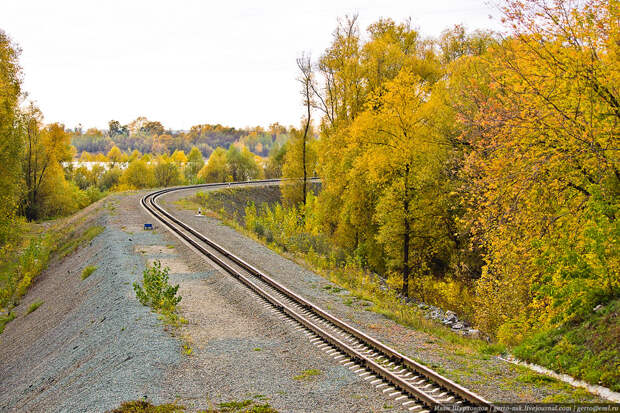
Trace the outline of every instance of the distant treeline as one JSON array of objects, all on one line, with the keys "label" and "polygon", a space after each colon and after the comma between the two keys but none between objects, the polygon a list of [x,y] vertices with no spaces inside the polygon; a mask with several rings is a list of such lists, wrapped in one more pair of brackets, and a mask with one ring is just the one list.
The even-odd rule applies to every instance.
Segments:
[{"label": "distant treeline", "polygon": [[170,154],[177,150],[188,153],[192,147],[197,147],[204,157],[209,157],[216,147],[229,148],[233,143],[238,142],[248,147],[250,151],[259,156],[267,156],[274,145],[281,145],[288,140],[289,130],[277,123],[271,124],[267,130],[259,126],[250,128],[240,129],[219,125],[202,124],[193,126],[187,131],[182,131],[167,129],[158,121],[151,121],[144,117],[139,117],[126,125],[121,125],[118,121],[110,120],[108,130],[100,130],[92,127],[84,132],[80,126],[70,131],[72,135],[71,142],[79,156],[81,152],[98,153],[106,153],[115,146],[126,153],[136,150],[142,153],[162,154],[166,153]]}]

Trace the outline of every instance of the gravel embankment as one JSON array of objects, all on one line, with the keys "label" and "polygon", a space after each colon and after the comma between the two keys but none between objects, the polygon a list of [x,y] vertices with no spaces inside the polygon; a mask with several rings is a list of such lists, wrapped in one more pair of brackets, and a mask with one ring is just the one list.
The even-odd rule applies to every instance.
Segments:
[{"label": "gravel embankment", "polygon": [[[144,267],[143,259],[133,252],[133,244],[147,245],[160,243],[160,236],[145,232],[129,234],[110,224],[109,208],[104,208],[94,213],[97,217],[90,220],[92,224],[105,225],[106,229],[88,245],[60,262],[53,263],[39,278],[16,311],[20,316],[8,325],[0,338],[2,349],[0,353],[0,411],[52,412],[56,411],[77,412],[103,411],[118,406],[121,401],[146,397],[157,402],[163,401],[161,384],[165,371],[179,364],[181,358],[177,340],[164,331],[157,317],[135,299],[131,284]],[[81,281],[81,270],[88,265],[97,265],[97,270],[86,279]],[[27,307],[37,299],[45,302],[35,311],[25,316]],[[105,205],[112,205],[114,198],[106,200]]]}]

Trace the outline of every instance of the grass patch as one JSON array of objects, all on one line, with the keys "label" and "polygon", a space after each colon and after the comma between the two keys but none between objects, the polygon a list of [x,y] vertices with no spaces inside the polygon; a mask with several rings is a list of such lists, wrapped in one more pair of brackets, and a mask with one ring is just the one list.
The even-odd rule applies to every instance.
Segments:
[{"label": "grass patch", "polygon": [[277,411],[270,406],[269,403],[265,402],[266,397],[262,395],[255,395],[253,399],[248,399],[240,401],[232,401],[218,404],[218,410],[212,409],[198,412],[201,413],[217,413],[221,412],[266,413],[277,413]]},{"label": "grass patch", "polygon": [[[258,395],[253,398],[241,401],[232,401],[219,404],[218,408],[214,408],[198,411],[198,413],[222,413],[226,412],[237,413],[278,413],[268,403],[264,402],[264,396]],[[185,406],[174,403],[155,405],[146,400],[125,401],[116,409],[108,411],[108,413],[183,413],[187,411]]]},{"label": "grass patch", "polygon": [[620,299],[616,299],[607,304],[600,310],[589,315],[588,319],[563,325],[557,328],[539,332],[527,338],[519,345],[513,349],[513,353],[521,359],[544,366],[553,370],[568,374],[594,384],[601,384],[615,391],[620,391],[620,348],[618,344],[620,340],[620,321],[618,317],[620,310]]},{"label": "grass patch", "polygon": [[315,369],[308,369],[293,377],[293,379],[301,381],[309,380],[314,377],[322,374],[321,370]]},{"label": "grass patch", "polygon": [[137,400],[131,401],[123,402],[120,407],[110,411],[107,413],[181,413],[186,411],[185,407],[176,403],[172,404],[153,405],[146,400]]},{"label": "grass patch", "polygon": [[16,314],[14,312],[10,312],[5,316],[0,316],[0,334],[2,333],[5,327],[8,323],[16,318]]},{"label": "grass patch", "polygon": [[84,268],[81,274],[81,279],[84,280],[90,276],[98,267],[96,266],[92,266],[92,265]]},{"label": "grass patch", "polygon": [[100,226],[92,226],[85,228],[84,223],[85,217],[72,224],[61,222],[54,225],[23,224],[23,236],[16,244],[0,251],[0,308],[5,308],[9,310],[19,304],[20,299],[27,292],[35,278],[47,268],[49,261],[52,257],[62,258],[73,252],[81,245],[91,240],[103,231],[104,227]]},{"label": "grass patch", "polygon": [[529,371],[521,374],[517,377],[517,381],[522,383],[526,383],[538,385],[547,384],[558,384],[559,382],[555,378],[541,374]]},{"label": "grass patch", "polygon": [[33,312],[39,308],[43,303],[44,302],[39,300],[32,303],[28,308],[26,314],[27,315]]},{"label": "grass patch", "polygon": [[60,246],[57,252],[57,256],[60,258],[63,258],[72,253],[80,246],[90,241],[104,230],[104,226],[92,226],[87,229],[81,234],[78,237],[69,239]]}]

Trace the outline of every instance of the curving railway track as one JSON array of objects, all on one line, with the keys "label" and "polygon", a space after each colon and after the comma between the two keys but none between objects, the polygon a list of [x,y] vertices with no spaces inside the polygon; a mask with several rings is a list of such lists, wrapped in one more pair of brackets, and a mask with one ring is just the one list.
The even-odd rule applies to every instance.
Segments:
[{"label": "curving railway track", "polygon": [[277,183],[281,180],[263,180],[224,184],[208,184],[170,188],[150,193],[141,199],[142,206],[168,229],[229,274],[234,277],[261,298],[270,307],[281,314],[282,318],[294,325],[297,330],[305,334],[311,342],[338,362],[353,371],[361,378],[409,411],[420,412],[432,410],[439,411],[462,411],[468,407],[476,407],[489,410],[493,409],[490,403],[479,396],[400,353],[325,311],[271,278],[266,274],[225,249],[190,226],[176,218],[159,205],[158,198],[167,193],[195,188],[211,188],[237,185]]}]

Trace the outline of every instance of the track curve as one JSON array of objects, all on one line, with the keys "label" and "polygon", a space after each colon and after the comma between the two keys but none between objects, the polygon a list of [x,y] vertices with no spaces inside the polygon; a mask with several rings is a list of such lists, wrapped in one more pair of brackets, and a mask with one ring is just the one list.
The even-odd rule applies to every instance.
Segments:
[{"label": "track curve", "polygon": [[141,198],[141,204],[149,214],[166,226],[166,228],[189,244],[199,253],[207,257],[219,267],[238,280],[294,323],[309,337],[311,342],[394,400],[400,402],[407,410],[421,412],[429,409],[445,411],[463,410],[464,406],[474,406],[488,410],[494,410],[489,402],[465,388],[400,353],[332,315],[274,280],[266,274],[225,249],[193,228],[178,219],[161,207],[157,201],[160,196],[175,191],[199,188],[213,188],[246,185],[275,184],[284,181],[279,179],[262,180],[219,184],[206,184],[169,188],[150,193]]}]

